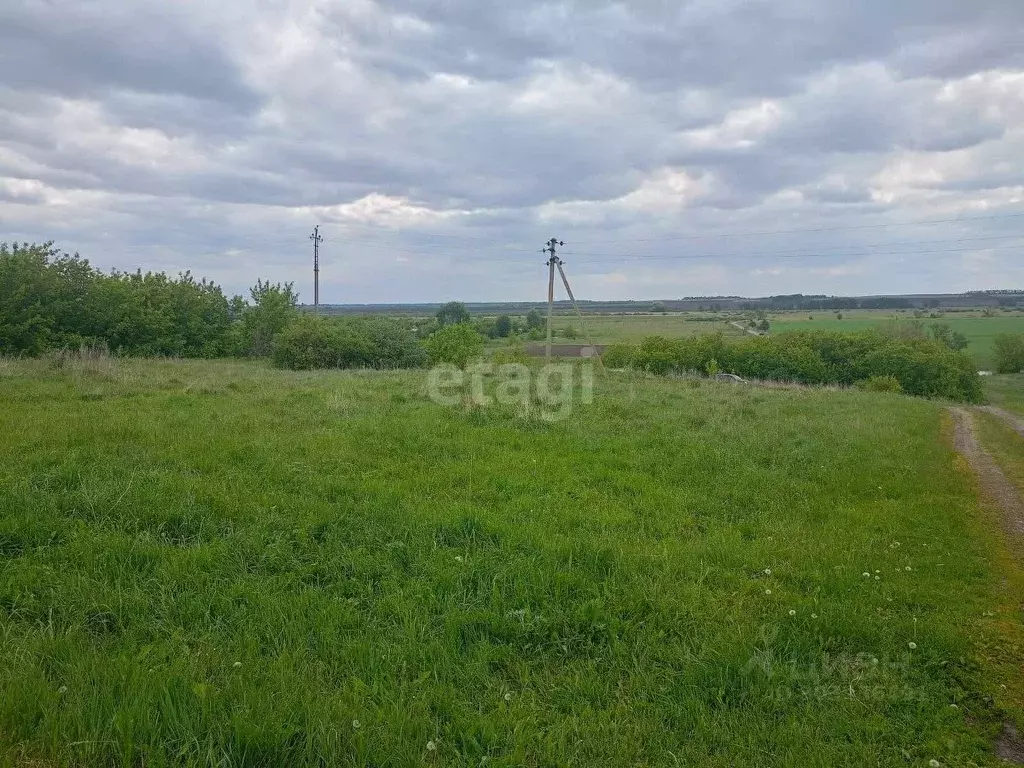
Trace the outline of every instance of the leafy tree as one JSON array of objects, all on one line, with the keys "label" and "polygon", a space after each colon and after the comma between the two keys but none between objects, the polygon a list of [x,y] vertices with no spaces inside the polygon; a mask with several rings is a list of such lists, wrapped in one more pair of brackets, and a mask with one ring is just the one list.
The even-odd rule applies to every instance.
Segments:
[{"label": "leafy tree", "polygon": [[484,339],[468,322],[445,326],[425,342],[429,360],[432,364],[447,363],[463,368],[472,360],[478,357],[482,354],[484,346]]},{"label": "leafy tree", "polygon": [[1018,373],[1024,370],[1024,334],[998,334],[994,340],[994,350],[996,365],[996,372],[1001,373]]},{"label": "leafy tree", "polygon": [[543,328],[545,323],[543,315],[536,309],[531,309],[526,316],[526,327],[528,331],[533,330],[538,330]]},{"label": "leafy tree", "polygon": [[274,336],[284,330],[298,315],[298,297],[291,282],[273,284],[268,281],[258,280],[256,285],[250,289],[250,296],[253,303],[244,312],[242,320],[248,355],[265,356],[270,354]]},{"label": "leafy tree", "polygon": [[952,329],[948,324],[939,323],[935,323],[930,326],[931,337],[936,341],[946,346],[950,349],[957,351],[964,349],[969,345],[969,341],[965,335]]},{"label": "leafy tree", "polygon": [[502,314],[497,317],[494,324],[494,331],[497,338],[507,338],[512,333],[512,322],[510,316],[506,314]]},{"label": "leafy tree", "polygon": [[758,328],[761,332],[766,333],[770,330],[770,324],[769,320],[765,318],[761,320],[758,324]]},{"label": "leafy tree", "polygon": [[436,319],[441,327],[463,323],[468,323],[470,320],[470,314],[465,304],[457,301],[453,301],[445,304],[436,312]]}]

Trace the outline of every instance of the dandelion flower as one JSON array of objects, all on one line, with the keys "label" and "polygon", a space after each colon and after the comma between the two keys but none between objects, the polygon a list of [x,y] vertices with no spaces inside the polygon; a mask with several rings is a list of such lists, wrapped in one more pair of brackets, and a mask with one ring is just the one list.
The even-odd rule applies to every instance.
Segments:
[{"label": "dandelion flower", "polygon": [[432,740],[431,740],[427,742],[426,749],[431,752],[436,751],[437,747],[436,743]]},{"label": "dandelion flower", "polygon": [[361,723],[358,719],[354,719],[352,722],[352,726],[354,729],[358,729],[361,727]]},{"label": "dandelion flower", "polygon": [[243,664],[239,661],[235,661],[233,665],[234,668],[240,668],[242,665]]},{"label": "dandelion flower", "polygon": [[796,614],[796,610],[792,609],[789,610],[789,615],[791,616],[795,616]]},{"label": "dandelion flower", "polygon": [[917,644],[915,642],[911,641],[908,643],[908,647],[912,650],[916,649],[917,648]]}]

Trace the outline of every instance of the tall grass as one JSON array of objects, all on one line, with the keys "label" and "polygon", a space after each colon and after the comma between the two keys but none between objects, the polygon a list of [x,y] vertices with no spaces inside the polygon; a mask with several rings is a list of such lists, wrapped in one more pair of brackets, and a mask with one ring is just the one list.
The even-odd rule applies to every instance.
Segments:
[{"label": "tall grass", "polygon": [[302,765],[909,765],[989,762],[988,741],[1022,699],[1012,646],[1016,581],[1005,581],[999,546],[978,510],[971,481],[940,437],[940,410],[929,403],[886,394],[748,389],[698,381],[612,375],[597,380],[594,403],[550,424],[493,409],[443,408],[426,398],[424,373],[282,372],[253,364],[119,361],[110,378],[70,376],[34,361],[13,364],[22,374],[0,379],[0,754],[12,764],[293,766]]}]

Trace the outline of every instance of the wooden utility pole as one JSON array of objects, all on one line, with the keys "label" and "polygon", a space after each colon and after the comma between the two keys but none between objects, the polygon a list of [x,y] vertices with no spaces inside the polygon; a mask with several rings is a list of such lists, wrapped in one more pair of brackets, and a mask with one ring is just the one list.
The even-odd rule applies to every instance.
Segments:
[{"label": "wooden utility pole", "polygon": [[554,279],[556,266],[560,263],[556,253],[556,248],[565,244],[555,238],[551,238],[542,252],[551,254],[547,264],[549,268],[548,301],[547,327],[546,348],[546,361],[550,363],[552,344],[552,327],[554,295]]},{"label": "wooden utility pole", "polygon": [[318,232],[320,226],[316,225],[314,232],[310,237],[314,244],[314,311],[318,315],[319,307],[319,246],[323,239]]},{"label": "wooden utility pole", "polygon": [[583,330],[585,339],[603,368],[603,360],[594,344],[583,315],[578,306],[563,267],[564,262],[559,259],[557,263],[557,268],[567,294],[574,310],[579,318],[581,326]]}]

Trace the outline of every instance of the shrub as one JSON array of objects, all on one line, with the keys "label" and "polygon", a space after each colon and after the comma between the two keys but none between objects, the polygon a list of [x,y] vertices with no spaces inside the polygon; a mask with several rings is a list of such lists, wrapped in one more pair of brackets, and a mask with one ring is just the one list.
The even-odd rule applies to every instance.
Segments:
[{"label": "shrub", "polygon": [[[313,316],[303,316],[295,320],[274,337],[271,349],[271,358],[274,366],[295,370],[307,370],[328,368],[351,367],[362,361],[368,353],[368,349],[343,342],[337,329],[324,319]],[[346,365],[342,365],[343,347],[345,360]]]},{"label": "shrub", "polygon": [[994,349],[997,373],[1018,373],[1024,370],[1024,334],[998,334],[994,340]]},{"label": "shrub", "polygon": [[470,314],[465,304],[456,301],[452,301],[445,304],[437,311],[436,316],[438,323],[442,326],[466,323],[470,322]]},{"label": "shrub", "polygon": [[632,345],[622,344],[616,344],[606,348],[602,356],[603,364],[609,368],[618,369],[632,367],[634,363],[635,349]]},{"label": "shrub", "polygon": [[338,321],[341,334],[365,340],[370,350],[363,364],[367,367],[386,369],[404,369],[420,367],[426,363],[427,353],[418,341],[415,333],[399,320],[378,316],[348,318]]},{"label": "shrub", "polygon": [[275,366],[295,370],[307,370],[329,368],[407,368],[421,366],[426,356],[412,332],[396,321],[375,317],[335,320],[306,315],[298,318],[274,338],[272,349],[272,361]]},{"label": "shrub", "polygon": [[497,365],[516,363],[521,364],[527,364],[531,361],[522,343],[518,342],[514,342],[495,351],[491,357],[491,361]]},{"label": "shrub", "polygon": [[497,338],[507,338],[512,332],[512,322],[510,316],[506,314],[502,314],[495,319],[494,326],[494,333]]},{"label": "shrub", "polygon": [[769,337],[752,337],[727,344],[719,334],[676,339],[647,337],[633,351],[629,358],[633,366],[657,374],[676,372],[706,372],[714,368],[752,379],[793,381],[809,384],[836,384],[849,385],[876,377],[893,377],[907,394],[975,402],[982,400],[981,386],[970,357],[930,338],[901,337],[870,331],[851,333],[804,331]]},{"label": "shrub", "polygon": [[862,390],[874,392],[886,392],[899,393],[903,391],[899,381],[895,376],[888,375],[882,376],[874,376],[868,379],[858,382],[857,385]]},{"label": "shrub", "polygon": [[468,322],[445,326],[424,343],[431,364],[447,363],[463,368],[473,359],[478,357],[483,353],[484,339]]}]

